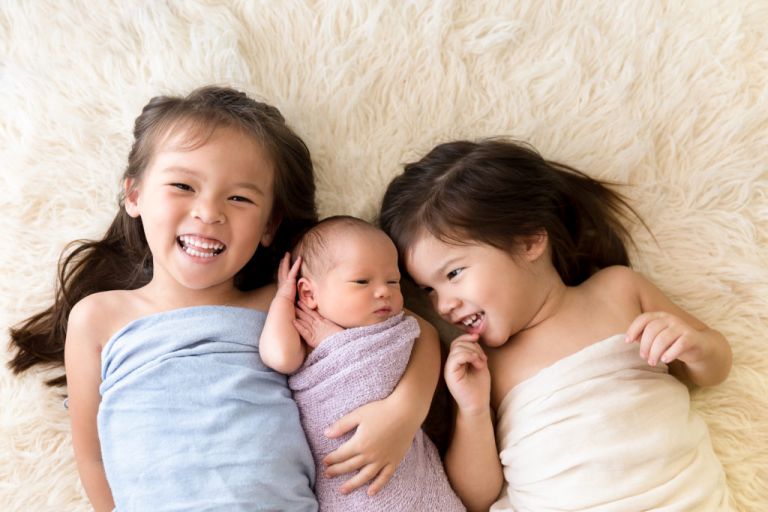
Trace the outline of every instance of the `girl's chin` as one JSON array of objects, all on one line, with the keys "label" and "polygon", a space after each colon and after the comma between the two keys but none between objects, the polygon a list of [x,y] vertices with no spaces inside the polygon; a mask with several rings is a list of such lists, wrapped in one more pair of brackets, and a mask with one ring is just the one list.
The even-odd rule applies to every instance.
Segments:
[{"label": "girl's chin", "polygon": [[494,348],[499,347],[505,344],[508,340],[508,338],[503,338],[493,334],[493,333],[486,332],[481,334],[479,338],[479,342],[484,345],[490,347]]}]

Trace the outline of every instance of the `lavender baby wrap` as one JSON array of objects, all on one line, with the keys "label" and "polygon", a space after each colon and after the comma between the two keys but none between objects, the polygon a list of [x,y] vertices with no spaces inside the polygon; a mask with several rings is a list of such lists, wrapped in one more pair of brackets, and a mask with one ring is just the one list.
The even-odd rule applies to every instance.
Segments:
[{"label": "lavender baby wrap", "polygon": [[318,469],[315,490],[322,511],[445,511],[465,510],[449,484],[435,446],[420,429],[392,478],[381,492],[372,497],[367,496],[365,487],[343,496],[337,489],[351,476],[328,478],[323,477],[322,459],[351,437],[352,433],[336,439],[327,439],[322,432],[336,420],[362,405],[385,398],[393,391],[405,370],[415,339],[420,333],[417,320],[402,313],[375,325],[349,329],[325,339],[307,358],[302,367],[288,380],[299,408],[302,422]]},{"label": "lavender baby wrap", "polygon": [[221,306],[200,306],[157,313],[131,322],[108,341],[102,353],[101,401],[98,416],[99,437],[107,477],[118,511],[241,511],[272,510],[315,511],[318,507],[311,488],[315,469],[285,377],[265,367],[258,354],[258,340],[266,314],[252,309]]}]

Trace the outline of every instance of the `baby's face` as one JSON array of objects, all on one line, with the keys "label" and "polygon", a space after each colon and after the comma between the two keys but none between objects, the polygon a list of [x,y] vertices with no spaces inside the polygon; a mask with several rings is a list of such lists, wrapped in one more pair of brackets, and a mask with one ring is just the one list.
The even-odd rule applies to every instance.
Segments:
[{"label": "baby's face", "polygon": [[336,240],[337,245],[333,252],[333,264],[325,274],[316,279],[314,296],[318,306],[317,310],[324,317],[345,328],[365,326],[381,322],[401,312],[403,307],[403,299],[400,287],[400,275],[397,262],[398,257],[394,245],[385,234],[372,234],[343,236]]}]

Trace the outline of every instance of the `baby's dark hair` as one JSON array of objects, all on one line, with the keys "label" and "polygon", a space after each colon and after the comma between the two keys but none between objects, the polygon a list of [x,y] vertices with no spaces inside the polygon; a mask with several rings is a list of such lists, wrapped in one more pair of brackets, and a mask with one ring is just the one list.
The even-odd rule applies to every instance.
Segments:
[{"label": "baby's dark hair", "polygon": [[[235,286],[244,292],[272,282],[280,256],[291,247],[302,232],[317,221],[313,167],[308,148],[300,137],[290,128],[277,108],[250,98],[243,92],[228,87],[206,86],[193,91],[186,97],[158,96],[151,99],[136,119],[133,132],[134,139],[122,181],[131,180],[134,188],[140,181],[158,147],[175,135],[183,134],[182,149],[193,149],[205,143],[218,127],[233,128],[252,138],[267,151],[275,172],[273,209],[270,215],[270,227],[278,227],[269,247],[260,246],[247,264],[235,276]],[[141,219],[129,216],[124,207],[125,196],[123,192],[119,199],[120,209],[102,240],[81,240],[73,242],[62,255],[59,266],[57,287],[53,305],[11,329],[11,346],[17,350],[9,365],[16,374],[41,363],[62,364],[68,317],[73,306],[84,297],[97,292],[120,289],[136,289],[148,283],[152,276],[152,258],[143,230]],[[65,375],[48,381],[49,386],[66,385]]]},{"label": "baby's dark hair", "polygon": [[578,285],[598,270],[610,265],[630,265],[626,244],[632,240],[622,221],[630,214],[637,216],[621,195],[603,183],[569,166],[546,160],[528,145],[501,139],[488,139],[477,141],[456,141],[438,145],[419,161],[405,165],[405,172],[393,179],[384,194],[379,221],[381,227],[396,243],[401,261],[418,237],[425,232],[449,243],[481,242],[504,250],[511,250],[525,238],[545,231],[549,239],[553,264],[566,285]]},{"label": "baby's dark hair", "polygon": [[351,233],[372,234],[379,234],[383,237],[386,236],[378,227],[360,218],[344,215],[336,215],[324,219],[305,232],[293,250],[293,259],[301,255],[303,271],[313,275],[318,275],[327,271],[334,263],[327,258],[331,253],[331,244],[338,237],[341,229],[341,236]]}]

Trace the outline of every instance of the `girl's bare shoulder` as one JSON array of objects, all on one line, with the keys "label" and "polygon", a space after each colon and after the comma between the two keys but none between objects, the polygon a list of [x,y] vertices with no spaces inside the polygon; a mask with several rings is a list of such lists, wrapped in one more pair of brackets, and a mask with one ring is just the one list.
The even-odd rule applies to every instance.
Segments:
[{"label": "girl's bare shoulder", "polygon": [[103,346],[115,332],[132,321],[147,314],[150,310],[144,299],[134,290],[113,290],[90,294],[75,304],[69,314],[67,339],[82,339]]},{"label": "girl's bare shoulder", "polygon": [[641,291],[644,282],[647,282],[643,276],[629,267],[617,265],[602,269],[592,276],[580,286],[588,295],[598,302],[602,303],[613,310],[618,309],[632,315],[639,314],[641,303]]},{"label": "girl's bare shoulder", "polygon": [[637,293],[637,289],[639,284],[644,278],[637,272],[627,266],[615,265],[600,270],[590,277],[584,284],[589,287],[604,289],[610,292],[629,293]]}]

